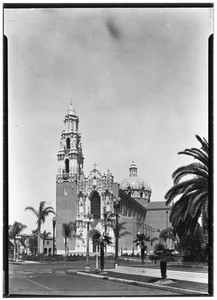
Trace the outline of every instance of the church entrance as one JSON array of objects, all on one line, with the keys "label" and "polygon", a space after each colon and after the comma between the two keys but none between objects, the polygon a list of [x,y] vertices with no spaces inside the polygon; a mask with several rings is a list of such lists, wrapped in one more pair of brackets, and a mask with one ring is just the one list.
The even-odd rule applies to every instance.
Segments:
[{"label": "church entrance", "polygon": [[95,233],[92,240],[93,240],[93,252],[99,252],[100,248],[99,250],[99,246],[98,243],[97,243],[100,237],[100,235],[97,231],[97,233]]}]

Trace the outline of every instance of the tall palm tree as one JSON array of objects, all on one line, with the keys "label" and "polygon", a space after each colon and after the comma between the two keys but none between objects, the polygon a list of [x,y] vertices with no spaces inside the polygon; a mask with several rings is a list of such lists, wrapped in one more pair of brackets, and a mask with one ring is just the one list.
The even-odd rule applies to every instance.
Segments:
[{"label": "tall palm tree", "polygon": [[197,140],[199,141],[201,145],[200,149],[196,148],[187,149],[178,153],[179,154],[183,154],[194,157],[197,161],[186,166],[180,167],[174,172],[172,176],[174,183],[173,187],[165,194],[166,204],[167,205],[171,204],[178,196],[180,198],[175,203],[172,208],[170,216],[170,220],[177,234],[181,236],[184,233],[193,233],[198,223],[199,218],[202,217],[202,222],[203,232],[206,233],[208,221],[208,184],[209,170],[208,166],[209,160],[209,145],[205,138],[202,138],[196,135]]},{"label": "tall palm tree", "polygon": [[106,246],[112,244],[111,237],[108,235],[104,233],[105,234],[102,234],[96,242],[99,245],[100,249],[100,268],[102,272],[104,270],[104,266],[105,250]]},{"label": "tall palm tree", "polygon": [[133,242],[136,243],[136,246],[140,246],[141,252],[141,263],[144,264],[145,255],[145,251],[147,250],[146,242],[150,242],[150,237],[146,235],[143,233],[137,233],[136,238]]},{"label": "tall palm tree", "polygon": [[14,261],[16,258],[17,242],[17,238],[23,230],[27,228],[27,226],[19,222],[15,221],[12,225],[9,225],[9,237],[13,239],[14,241]]},{"label": "tall palm tree", "polygon": [[103,213],[104,218],[103,223],[104,221],[104,229],[106,235],[107,233],[107,228],[108,226],[112,226],[114,222],[114,220],[115,214],[110,211],[104,211],[104,215]]},{"label": "tall palm tree", "polygon": [[30,206],[28,206],[24,209],[27,210],[29,210],[33,212],[37,219],[36,223],[37,225],[37,229],[36,229],[38,236],[38,254],[40,254],[40,243],[41,227],[44,222],[45,224],[46,217],[50,214],[55,214],[53,207],[49,206],[45,207],[46,201],[41,201],[39,205],[39,209],[37,211],[34,207]]},{"label": "tall palm tree", "polygon": [[75,226],[75,222],[70,222],[68,223],[63,223],[62,226],[62,233],[64,238],[65,252],[65,260],[66,262],[67,250],[67,241],[68,237],[70,239],[74,236],[75,236],[76,227]]},{"label": "tall palm tree", "polygon": [[119,239],[127,235],[133,234],[131,232],[127,231],[125,226],[124,225],[128,223],[125,222],[121,222],[117,224],[117,228],[116,229],[116,224],[114,224],[113,223],[112,228],[114,232],[115,237],[117,233],[118,236],[118,240]]}]

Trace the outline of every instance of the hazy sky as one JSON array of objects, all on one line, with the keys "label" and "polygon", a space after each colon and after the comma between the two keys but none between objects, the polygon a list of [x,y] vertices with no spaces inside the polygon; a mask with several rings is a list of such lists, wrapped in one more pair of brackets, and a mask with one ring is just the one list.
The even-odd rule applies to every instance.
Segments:
[{"label": "hazy sky", "polygon": [[[177,167],[191,162],[190,158],[176,154],[187,147],[200,146],[194,134],[208,138],[208,38],[212,31],[212,9],[196,8],[150,9],[146,8],[98,9],[74,9],[31,9],[5,10],[4,31],[8,38],[9,49],[9,223],[20,221],[28,226],[27,233],[36,228],[35,220],[31,212],[23,212],[28,204],[37,208],[40,201],[44,200],[55,208],[56,189],[57,155],[61,132],[64,128],[63,121],[71,98],[80,121],[79,128],[82,138],[85,174],[87,177],[96,161],[98,170],[103,173],[110,169],[118,183],[128,176],[130,163],[134,161],[138,168],[138,175],[153,188],[151,201],[163,201],[165,193],[172,185],[171,175]],[[51,230],[51,217],[49,217],[43,229]]]}]

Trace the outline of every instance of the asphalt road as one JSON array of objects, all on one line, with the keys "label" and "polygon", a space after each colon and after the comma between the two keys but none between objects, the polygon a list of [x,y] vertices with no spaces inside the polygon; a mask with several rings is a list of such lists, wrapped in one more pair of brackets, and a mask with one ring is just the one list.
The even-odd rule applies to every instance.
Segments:
[{"label": "asphalt road", "polygon": [[9,276],[8,280],[9,288],[9,295],[20,295],[43,296],[47,295],[52,296],[137,296],[142,295],[146,296],[157,295],[176,295],[174,293],[161,290],[135,286],[116,282],[107,281],[99,279],[79,276],[75,275],[65,275],[65,268],[72,269],[82,270],[85,264],[81,263],[58,263],[56,264],[42,264],[20,265],[14,265],[10,264],[9,269]]}]

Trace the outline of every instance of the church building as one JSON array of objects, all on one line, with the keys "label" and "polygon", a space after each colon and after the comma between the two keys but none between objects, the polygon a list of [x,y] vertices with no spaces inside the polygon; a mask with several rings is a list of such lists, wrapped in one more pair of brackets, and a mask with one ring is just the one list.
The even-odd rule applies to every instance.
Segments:
[{"label": "church building", "polygon": [[[140,249],[135,249],[133,242],[138,232],[143,232],[152,238],[159,236],[159,231],[169,226],[169,217],[170,207],[166,207],[164,201],[154,202],[151,203],[151,189],[137,174],[137,167],[133,161],[129,169],[129,177],[123,180],[120,184],[115,181],[113,174],[109,170],[104,173],[99,172],[95,163],[89,175],[85,176],[83,169],[84,163],[84,159],[81,140],[81,135],[79,132],[79,119],[71,103],[64,120],[64,129],[61,135],[59,150],[57,155],[58,165],[56,180],[56,246],[57,254],[65,254],[64,240],[62,232],[62,223],[74,222],[76,230],[74,235],[67,243],[67,250],[68,254],[85,254],[87,245],[87,222],[89,225],[89,247],[90,255],[94,255],[99,250],[96,242],[101,234],[105,232],[112,238],[112,244],[106,247],[107,254],[115,254],[115,236],[112,226],[106,226],[105,221],[105,216],[108,212],[115,213],[114,205],[115,201],[119,200],[118,221],[123,227],[122,231],[123,236],[119,238],[119,253],[136,253]],[[149,245],[148,251],[154,248]],[[92,215],[91,221],[87,218]]]}]

